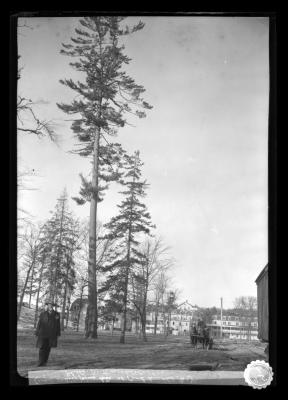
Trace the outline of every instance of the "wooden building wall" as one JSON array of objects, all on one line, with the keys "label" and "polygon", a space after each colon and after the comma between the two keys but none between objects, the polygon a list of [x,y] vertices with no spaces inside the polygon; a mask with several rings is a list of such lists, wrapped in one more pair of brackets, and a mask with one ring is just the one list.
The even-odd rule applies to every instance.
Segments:
[{"label": "wooden building wall", "polygon": [[267,265],[260,274],[256,280],[257,288],[257,292],[258,314],[258,339],[268,342],[269,340],[269,308],[268,285],[268,267]]}]

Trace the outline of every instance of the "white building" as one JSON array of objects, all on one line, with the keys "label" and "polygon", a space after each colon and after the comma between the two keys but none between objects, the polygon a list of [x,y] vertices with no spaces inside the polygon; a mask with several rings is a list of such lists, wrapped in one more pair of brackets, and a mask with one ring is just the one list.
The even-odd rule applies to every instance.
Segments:
[{"label": "white building", "polygon": [[[163,334],[169,330],[170,334],[179,335],[184,335],[189,334],[189,332],[192,321],[197,319],[198,315],[198,307],[191,305],[186,301],[170,312],[161,312],[161,310],[157,313],[154,311],[148,311],[146,315],[146,333],[154,333],[156,323],[156,333]],[[132,321],[132,331],[137,332],[137,325],[135,320],[134,323]],[[156,322],[156,317],[157,319],[157,325]]]},{"label": "white building", "polygon": [[[237,339],[254,340],[258,340],[258,326],[257,317],[250,317],[228,316],[222,316],[222,338]],[[210,329],[210,333],[213,337],[217,338],[221,337],[221,320],[220,316],[214,315],[213,318],[212,323],[207,325]]]},{"label": "white building", "polygon": [[[160,309],[157,314],[152,305],[146,314],[146,333],[154,333],[155,327],[156,324],[156,333],[163,334],[168,331],[172,334],[177,335],[184,335],[189,334],[189,330],[193,319],[196,321],[199,316],[197,306],[193,306],[186,301],[170,312],[166,310],[165,313]],[[76,322],[79,316],[79,329],[83,331],[85,324],[85,320],[87,309],[87,299],[83,299],[81,309],[79,311],[79,298],[72,303],[70,310],[69,326],[73,327],[77,326]],[[113,330],[121,330],[123,323],[121,314],[115,314],[114,322],[110,321],[103,324],[103,326],[99,320],[99,329],[108,330],[112,330],[112,323],[113,325]],[[139,318],[134,318],[130,316],[129,311],[127,314],[126,330],[136,333],[141,331],[141,323]],[[156,322],[156,317],[157,319],[157,325]]]}]

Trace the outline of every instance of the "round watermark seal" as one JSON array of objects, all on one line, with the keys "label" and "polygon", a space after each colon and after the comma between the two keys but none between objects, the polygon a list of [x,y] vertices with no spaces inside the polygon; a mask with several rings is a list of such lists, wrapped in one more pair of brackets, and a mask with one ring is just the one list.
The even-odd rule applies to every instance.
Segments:
[{"label": "round watermark seal", "polygon": [[273,373],[272,369],[268,363],[263,360],[256,360],[248,364],[244,372],[244,377],[245,381],[248,385],[253,387],[255,389],[260,389],[265,388],[270,384],[273,379]]}]

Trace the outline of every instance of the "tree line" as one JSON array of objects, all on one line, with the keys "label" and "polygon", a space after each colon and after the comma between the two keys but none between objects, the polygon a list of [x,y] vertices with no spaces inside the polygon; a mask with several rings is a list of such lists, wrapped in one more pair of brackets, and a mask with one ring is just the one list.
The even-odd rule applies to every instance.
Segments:
[{"label": "tree line", "polygon": [[[149,215],[144,204],[138,201],[135,188],[133,203],[129,184],[128,190],[123,192],[125,198],[119,206],[120,212],[106,224],[97,223],[96,273],[97,283],[97,326],[106,322],[114,323],[116,315],[122,314],[123,324],[120,339],[121,343],[125,343],[127,313],[140,321],[142,337],[146,342],[146,312],[152,301],[157,312],[167,315],[169,303],[167,295],[170,289],[168,272],[174,262],[169,253],[169,249],[159,237],[148,235],[151,224]],[[42,223],[34,224],[28,221],[23,227],[19,236],[18,267],[18,320],[20,316],[24,298],[28,298],[28,307],[35,303],[34,325],[36,325],[42,303],[47,297],[61,308],[61,326],[64,330],[67,326],[71,305],[74,300],[79,299],[79,310],[76,325],[78,331],[81,310],[88,297],[89,272],[86,265],[89,260],[89,225],[87,220],[80,221],[69,209],[67,192],[65,188],[57,201],[55,208],[51,213],[51,217]],[[132,176],[132,181],[123,179],[123,185],[138,179]],[[140,177],[139,166],[137,176]],[[157,322],[155,323],[155,334],[157,327]],[[137,185],[138,193],[141,186]],[[139,164],[139,155],[136,156]],[[142,223],[146,220],[147,224]]]}]

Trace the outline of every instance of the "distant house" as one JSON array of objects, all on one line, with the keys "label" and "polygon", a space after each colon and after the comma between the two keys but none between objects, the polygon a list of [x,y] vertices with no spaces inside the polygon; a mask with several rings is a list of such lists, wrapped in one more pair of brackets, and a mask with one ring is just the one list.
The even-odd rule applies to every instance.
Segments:
[{"label": "distant house", "polygon": [[177,335],[188,335],[191,327],[192,321],[198,318],[198,307],[192,305],[186,301],[169,312],[162,313],[160,309],[157,314],[156,314],[155,307],[151,306],[149,308],[146,315],[146,333],[154,333],[155,326],[156,322],[156,317],[157,315],[157,325],[156,332],[161,334],[165,333],[168,327],[170,334]]},{"label": "distant house", "polygon": [[79,330],[83,330],[85,326],[85,321],[87,306],[87,299],[81,299],[79,298],[72,302],[72,303],[70,307],[70,312],[68,325],[76,328],[78,319],[79,317]]},{"label": "distant house", "polygon": [[[87,297],[81,300],[78,298],[71,304],[70,311],[70,320],[68,324],[71,327],[76,328],[77,326],[78,316],[79,318],[79,330],[82,331],[85,329],[85,321],[87,310],[88,302]],[[121,330],[123,322],[121,314],[116,314],[114,322],[113,330]],[[112,324],[106,323],[101,323],[100,318],[98,321],[98,328],[105,330],[110,329]],[[132,319],[128,313],[126,324],[126,330],[131,332],[132,326]]]},{"label": "distant house", "polygon": [[[199,311],[197,306],[193,306],[186,301],[169,312],[162,313],[159,309],[156,317],[156,312],[154,305],[150,305],[147,307],[146,320],[146,333],[154,333],[155,326],[156,324],[156,333],[162,334],[169,330],[170,334],[179,335],[188,335],[189,333],[192,321],[195,321],[199,319]],[[73,328],[77,327],[78,316],[79,318],[79,330],[82,331],[85,329],[85,321],[88,303],[86,297],[80,301],[80,299],[76,299],[71,305],[70,310],[70,316],[68,325]],[[135,333],[139,332],[141,329],[140,319],[127,312],[126,330]],[[115,314],[115,318],[113,324],[113,330],[121,330],[123,325],[123,319],[121,314]],[[112,330],[112,321],[103,323],[102,324],[100,319],[98,327],[101,330]],[[157,317],[157,325],[156,323],[156,319]]]},{"label": "distant house", "polygon": [[257,292],[258,314],[258,338],[265,342],[269,342],[269,307],[268,284],[268,263],[261,272],[255,281],[257,285]]},{"label": "distant house", "polygon": [[[258,340],[258,324],[257,317],[246,317],[222,315],[222,337],[224,338],[231,339]],[[221,338],[221,319],[220,315],[214,315],[213,318],[212,323],[206,325],[209,327],[211,336],[215,338]]]}]

